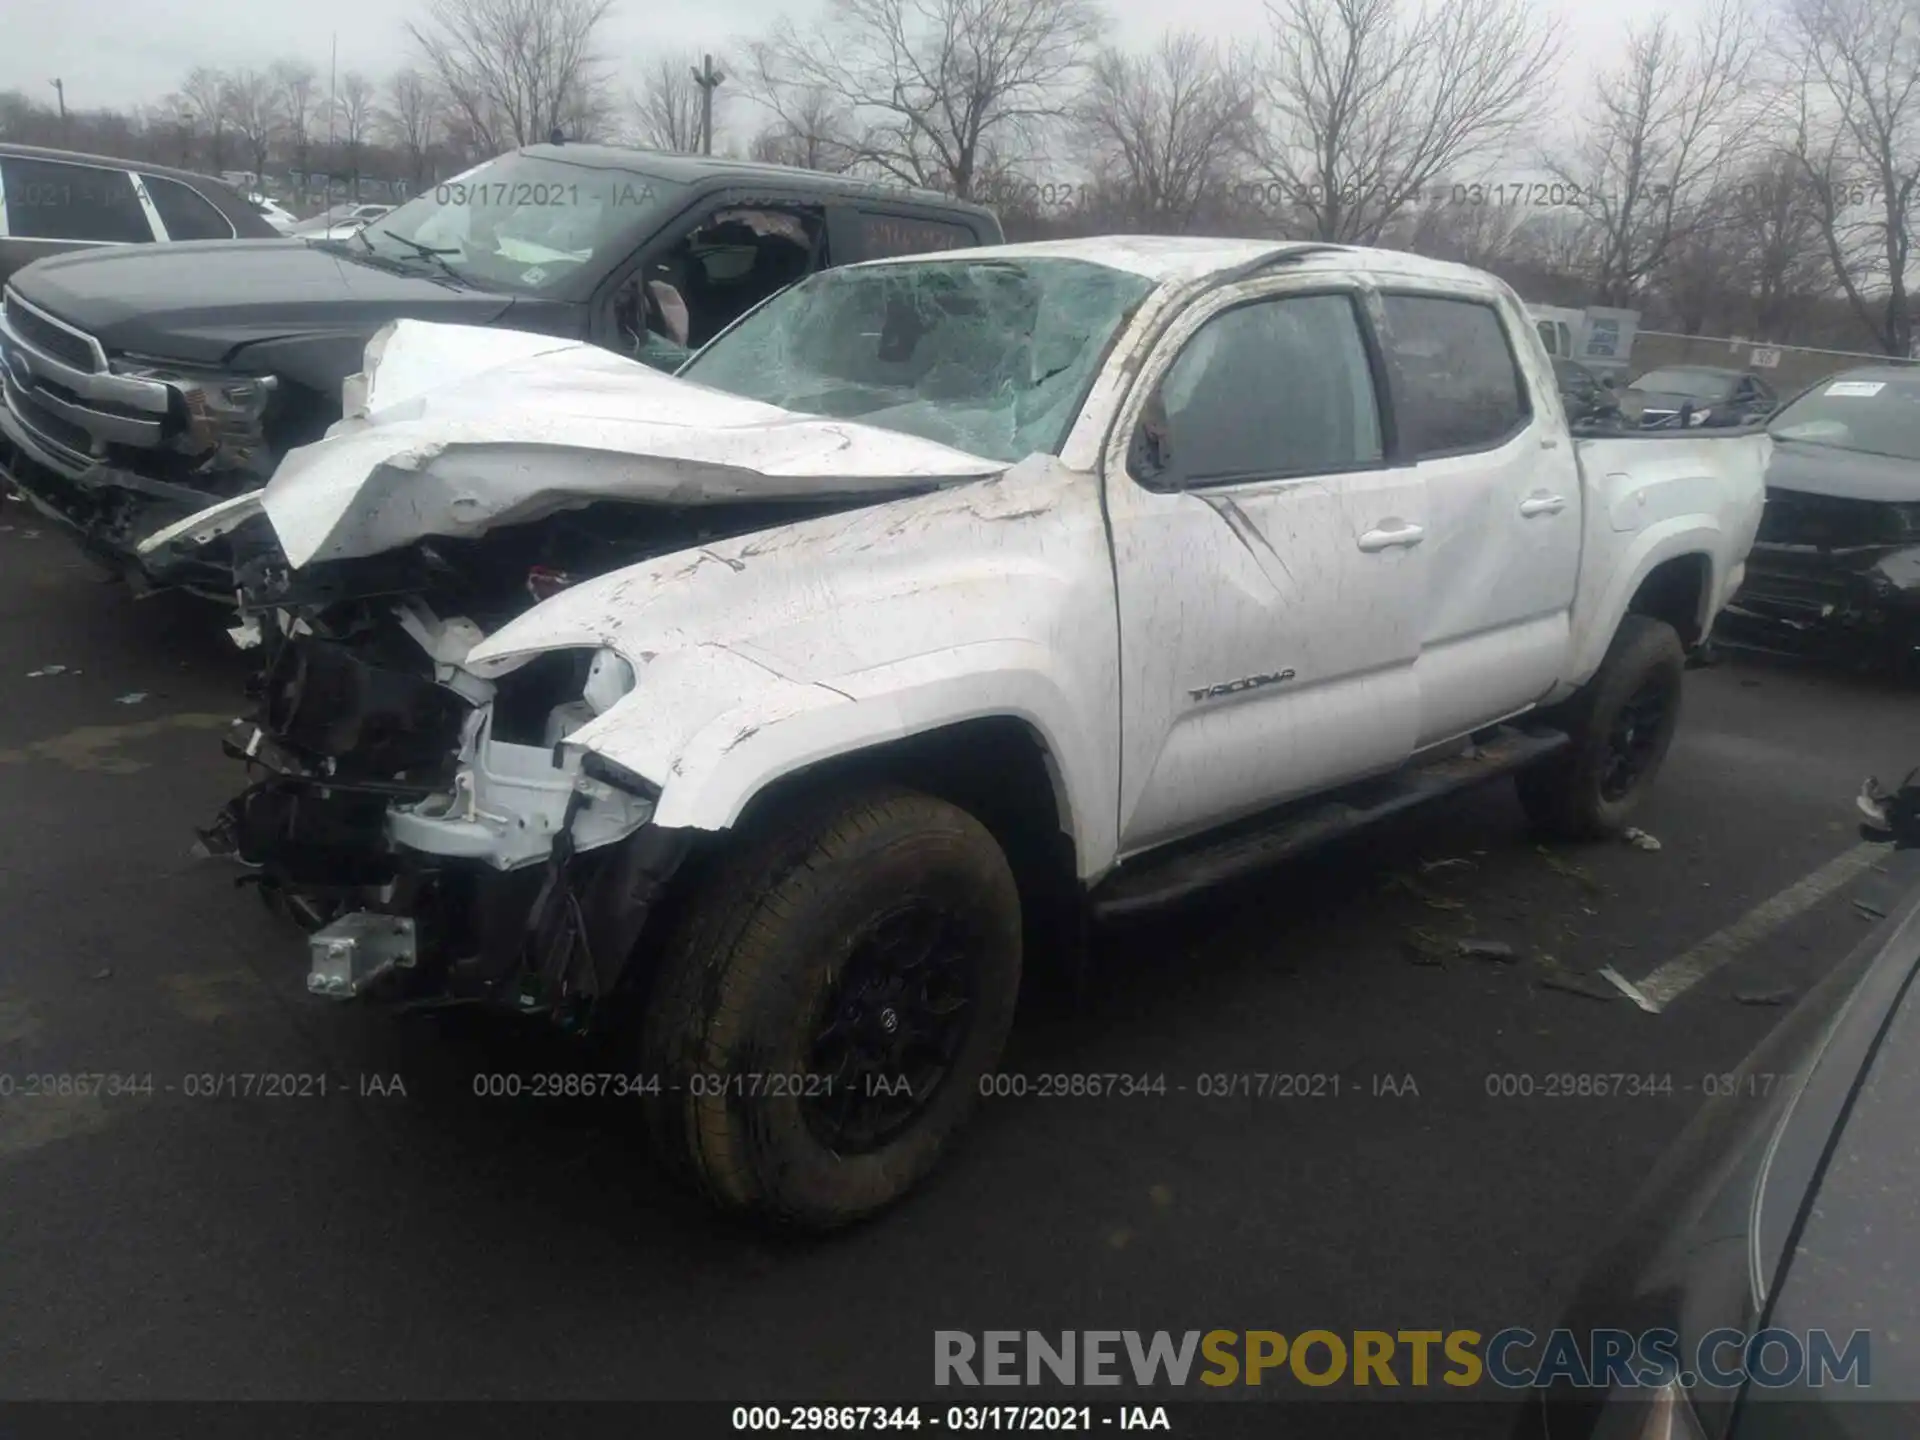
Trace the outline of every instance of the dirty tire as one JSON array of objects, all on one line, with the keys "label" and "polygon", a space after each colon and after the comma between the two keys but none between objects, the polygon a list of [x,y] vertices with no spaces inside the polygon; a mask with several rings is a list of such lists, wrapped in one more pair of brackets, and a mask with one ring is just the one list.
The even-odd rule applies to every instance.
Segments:
[{"label": "dirty tire", "polygon": [[[780,1228],[827,1230],[870,1216],[906,1194],[933,1168],[974,1107],[981,1077],[997,1063],[1011,1025],[1021,974],[1021,910],[1015,878],[998,844],[977,819],[950,804],[911,790],[890,787],[844,796],[815,795],[752,824],[700,882],[667,945],[641,1024],[642,1069],[662,1083],[645,1101],[650,1138],[666,1167],[725,1211]],[[969,1017],[955,1032],[951,1062],[902,1131],[872,1148],[844,1154],[822,1137],[821,1100],[778,1078],[807,1074],[826,1012],[843,1013],[842,992],[888,967],[867,940],[897,922],[905,908],[961,941],[941,949],[969,957],[955,968],[970,976]]]},{"label": "dirty tire", "polygon": [[[1603,838],[1620,834],[1657,776],[1678,723],[1686,658],[1679,636],[1668,623],[1633,613],[1624,618],[1601,666],[1590,681],[1550,717],[1571,734],[1571,745],[1517,776],[1518,795],[1535,829],[1547,837],[1566,839]],[[1628,706],[1643,706],[1654,692],[1665,698],[1656,724],[1632,729],[1638,765],[1623,790],[1614,771],[1620,728]]]}]

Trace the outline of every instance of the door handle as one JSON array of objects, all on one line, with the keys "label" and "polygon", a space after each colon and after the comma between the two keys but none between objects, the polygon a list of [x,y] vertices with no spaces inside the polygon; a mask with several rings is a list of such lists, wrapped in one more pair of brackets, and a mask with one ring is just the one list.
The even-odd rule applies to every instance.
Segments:
[{"label": "door handle", "polygon": [[1519,508],[1521,516],[1530,518],[1545,514],[1557,514],[1564,510],[1566,502],[1563,497],[1541,493],[1537,493],[1522,501]]},{"label": "door handle", "polygon": [[1360,551],[1372,553],[1395,547],[1410,548],[1419,544],[1424,539],[1424,530],[1420,526],[1402,523],[1395,529],[1376,528],[1363,533],[1357,540]]}]

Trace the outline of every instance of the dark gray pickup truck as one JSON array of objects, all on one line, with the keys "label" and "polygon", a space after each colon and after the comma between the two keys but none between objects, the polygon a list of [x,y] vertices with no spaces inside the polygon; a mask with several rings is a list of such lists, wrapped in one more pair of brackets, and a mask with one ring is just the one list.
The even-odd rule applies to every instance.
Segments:
[{"label": "dark gray pickup truck", "polygon": [[[587,341],[669,370],[761,300],[820,269],[865,259],[999,243],[1004,237],[992,212],[933,193],[890,188],[819,172],[581,144],[526,146],[437,185],[345,241],[225,240],[53,256],[13,275],[0,308],[0,468],[32,503],[70,527],[88,551],[138,585],[151,583],[132,553],[139,540],[167,524],[264,483],[287,450],[319,439],[341,413],[341,382],[360,369],[367,340],[399,317],[516,329]],[[231,585],[214,567],[203,577],[171,575],[170,582],[224,596]]]}]

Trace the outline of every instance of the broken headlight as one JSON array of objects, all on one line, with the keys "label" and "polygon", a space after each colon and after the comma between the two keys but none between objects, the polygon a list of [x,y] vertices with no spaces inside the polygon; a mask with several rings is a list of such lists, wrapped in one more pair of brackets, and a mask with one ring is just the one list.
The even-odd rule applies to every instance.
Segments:
[{"label": "broken headlight", "polygon": [[544,743],[551,747],[599,715],[603,714],[635,687],[636,679],[632,664],[612,649],[604,647],[594,652],[588,667],[580,698],[557,705],[548,714]]},{"label": "broken headlight", "polygon": [[196,456],[210,452],[218,464],[241,468],[267,455],[262,422],[278,380],[270,375],[241,375],[215,370],[207,370],[140,356],[122,356],[109,362],[114,374],[163,383],[178,397],[184,417],[184,449]]}]

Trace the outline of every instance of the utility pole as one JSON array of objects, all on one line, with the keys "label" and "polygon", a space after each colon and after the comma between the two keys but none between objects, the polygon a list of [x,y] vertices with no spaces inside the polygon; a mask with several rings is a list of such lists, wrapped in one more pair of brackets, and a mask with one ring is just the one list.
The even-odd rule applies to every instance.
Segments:
[{"label": "utility pole", "polygon": [[68,117],[64,97],[64,88],[62,79],[56,78],[50,81],[57,94],[59,119],[63,144],[69,139]]},{"label": "utility pole", "polygon": [[328,116],[329,120],[328,141],[328,155],[324,209],[331,208],[333,172],[335,160],[335,119],[337,112],[337,32],[333,34],[330,64]]},{"label": "utility pole", "polygon": [[712,106],[714,90],[724,81],[725,76],[714,68],[712,56],[706,53],[701,69],[691,71],[695,83],[702,91],[700,136],[701,154],[711,155],[712,129]]}]

